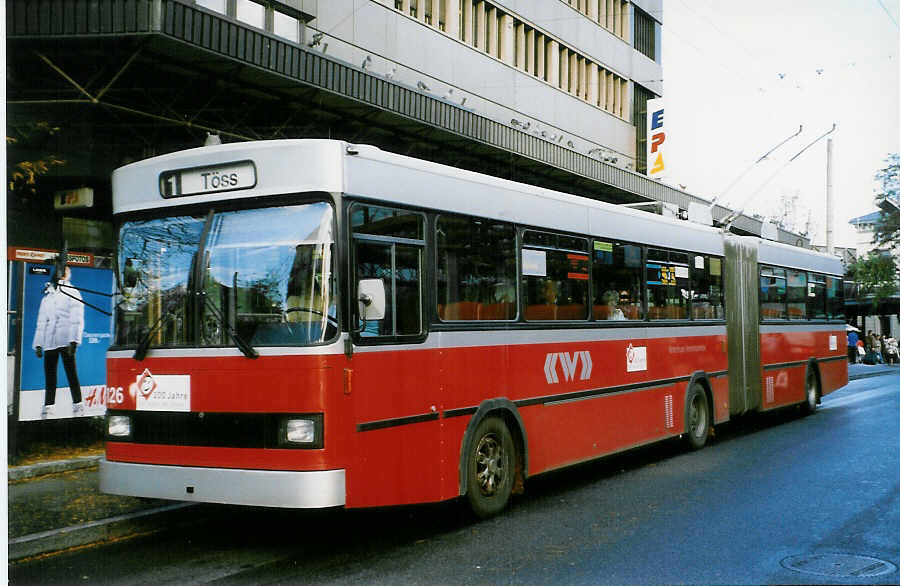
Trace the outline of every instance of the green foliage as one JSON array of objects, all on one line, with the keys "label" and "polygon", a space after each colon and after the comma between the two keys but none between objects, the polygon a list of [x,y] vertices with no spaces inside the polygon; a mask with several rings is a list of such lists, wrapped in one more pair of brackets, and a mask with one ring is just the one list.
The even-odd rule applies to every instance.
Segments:
[{"label": "green foliage", "polygon": [[59,132],[61,128],[52,126],[46,122],[35,122],[23,127],[8,128],[15,136],[6,136],[8,150],[7,169],[8,191],[13,194],[24,196],[34,196],[37,191],[37,181],[40,176],[45,175],[53,168],[65,165],[66,161],[52,154],[47,154],[35,160],[17,160],[13,152],[16,147],[34,149]]},{"label": "green foliage", "polygon": [[860,297],[873,296],[873,305],[877,306],[879,302],[891,296],[897,289],[898,279],[900,273],[894,260],[890,255],[871,251],[868,256],[860,259],[848,267],[847,278],[858,283]]}]

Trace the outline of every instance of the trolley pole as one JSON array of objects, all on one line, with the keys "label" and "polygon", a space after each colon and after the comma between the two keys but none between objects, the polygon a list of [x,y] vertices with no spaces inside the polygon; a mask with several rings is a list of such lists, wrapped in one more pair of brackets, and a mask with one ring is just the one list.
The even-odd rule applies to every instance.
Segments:
[{"label": "trolley pole", "polygon": [[834,204],[832,176],[833,139],[829,138],[827,142],[826,182],[826,249],[828,254],[834,254]]}]

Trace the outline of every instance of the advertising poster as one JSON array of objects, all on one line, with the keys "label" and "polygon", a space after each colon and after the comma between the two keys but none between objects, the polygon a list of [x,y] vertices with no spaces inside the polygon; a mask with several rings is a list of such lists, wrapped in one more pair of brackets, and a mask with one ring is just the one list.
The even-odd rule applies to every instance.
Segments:
[{"label": "advertising poster", "polygon": [[664,145],[666,138],[665,130],[664,103],[663,99],[653,99],[647,101],[647,139],[646,144],[647,176],[653,179],[663,179],[666,175],[666,166],[664,156]]},{"label": "advertising poster", "polygon": [[[112,338],[112,317],[95,308],[111,313],[113,303],[114,279],[112,270],[70,266],[71,274],[70,282],[77,292],[62,286],[59,290],[83,299],[83,326],[79,327],[69,316],[72,305],[65,317],[52,316],[55,305],[48,299],[45,303],[45,326],[41,334],[44,344],[55,345],[61,338],[80,334],[81,342],[76,348],[74,362],[84,408],[82,416],[99,416],[105,414],[106,352]],[[51,293],[50,281],[54,271],[53,265],[26,262],[22,314],[23,344],[20,369],[19,421],[40,420],[47,388],[44,364],[53,364],[47,360],[56,360],[56,392],[53,418],[69,418],[73,416],[71,389],[60,350],[55,357],[45,349],[39,358],[33,348],[42,301]],[[64,303],[70,303],[68,296]]]}]

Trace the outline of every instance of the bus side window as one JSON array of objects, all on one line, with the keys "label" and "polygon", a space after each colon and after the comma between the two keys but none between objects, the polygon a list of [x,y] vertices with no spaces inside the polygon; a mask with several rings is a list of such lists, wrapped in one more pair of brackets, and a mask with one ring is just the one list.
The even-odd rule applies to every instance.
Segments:
[{"label": "bus side window", "polygon": [[441,321],[504,320],[514,320],[517,314],[516,269],[516,231],[513,225],[490,220],[447,215],[440,215],[436,222],[437,272],[437,316]]},{"label": "bus side window", "polygon": [[650,320],[687,319],[690,290],[689,254],[684,253],[648,248],[646,268],[648,312]]},{"label": "bus side window", "polygon": [[594,296],[592,312],[594,320],[642,320],[641,309],[642,252],[641,246],[623,244],[618,242],[595,240],[593,244],[593,292]]},{"label": "bus side window", "polygon": [[826,284],[824,275],[813,273],[808,273],[808,294],[807,301],[808,319],[826,319],[827,314],[826,299]]},{"label": "bus side window", "polygon": [[354,204],[351,208],[351,221],[353,233],[355,256],[354,284],[364,279],[381,279],[384,284],[386,303],[384,319],[363,321],[356,315],[356,325],[362,337],[385,336],[394,337],[419,335],[423,333],[423,305],[422,282],[424,238],[424,216],[419,213],[371,205]]},{"label": "bus side window", "polygon": [[787,285],[787,299],[788,319],[795,320],[803,320],[807,319],[807,311],[806,311],[808,291],[807,284],[807,276],[806,272],[787,269],[786,273]]},{"label": "bus side window", "polygon": [[724,309],[722,279],[722,258],[700,255],[692,255],[692,264],[690,268],[692,293],[691,306],[692,319],[696,320],[711,319],[724,319]]},{"label": "bus side window", "polygon": [[844,292],[842,279],[837,277],[826,276],[827,313],[828,319],[844,320]]},{"label": "bus side window", "polygon": [[761,320],[780,319],[787,319],[786,308],[786,282],[784,269],[762,265],[760,269],[760,290],[759,297],[761,310],[760,314]]},{"label": "bus side window", "polygon": [[524,317],[529,321],[562,320],[586,320],[588,316],[588,294],[589,268],[588,241],[583,238],[533,231],[524,232],[522,255],[523,277]]}]

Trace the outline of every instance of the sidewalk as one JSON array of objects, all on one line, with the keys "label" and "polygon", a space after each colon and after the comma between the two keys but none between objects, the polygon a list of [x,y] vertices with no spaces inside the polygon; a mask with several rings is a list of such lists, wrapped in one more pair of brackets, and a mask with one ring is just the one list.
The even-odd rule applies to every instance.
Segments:
[{"label": "sidewalk", "polygon": [[900,364],[889,365],[887,364],[869,365],[863,364],[850,364],[848,368],[850,380],[854,380],[874,376],[896,373],[900,372]]},{"label": "sidewalk", "polygon": [[187,505],[183,503],[107,495],[99,493],[98,465],[102,457],[102,444],[99,440],[98,421],[64,426],[63,422],[47,425],[48,433],[37,431],[40,424],[30,424],[22,434],[29,438],[27,453],[20,456],[21,465],[8,467],[8,558],[10,562],[74,547],[151,532],[171,521],[168,517]]},{"label": "sidewalk", "polygon": [[[98,463],[102,456],[95,454],[71,457],[72,449],[61,449],[56,452],[65,454],[64,459],[55,459],[53,453],[47,453],[45,461],[9,468],[9,558],[10,562],[80,546],[154,532],[161,529],[183,514],[182,510],[195,504],[107,495],[99,493]],[[900,373],[900,365],[873,365],[855,364],[849,366],[849,380]]]}]

